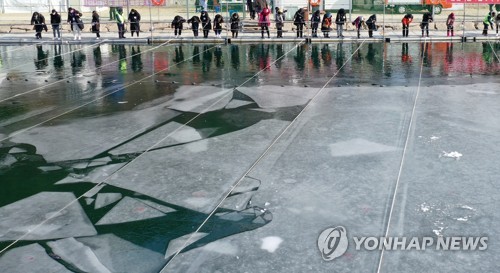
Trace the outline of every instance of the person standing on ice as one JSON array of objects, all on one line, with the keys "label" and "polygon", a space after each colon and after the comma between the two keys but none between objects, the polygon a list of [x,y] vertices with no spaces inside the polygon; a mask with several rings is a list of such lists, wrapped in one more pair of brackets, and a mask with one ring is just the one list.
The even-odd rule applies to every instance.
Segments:
[{"label": "person standing on ice", "polygon": [[325,38],[329,38],[329,33],[332,29],[331,30],[332,21],[332,17],[331,13],[327,12],[323,17],[322,23],[321,25],[321,29]]},{"label": "person standing on ice", "polygon": [[47,27],[45,24],[45,19],[43,15],[38,12],[34,12],[32,15],[31,21],[31,25],[34,25],[34,29],[35,29],[36,33],[35,35],[36,39],[42,39],[42,35],[41,34],[43,30],[47,31]]},{"label": "person standing on ice", "polygon": [[277,32],[277,38],[283,38],[283,36],[284,18],[283,11],[277,7],[275,9],[275,21]]},{"label": "person standing on ice", "polygon": [[366,22],[368,29],[369,38],[372,38],[373,36],[373,31],[376,31],[377,29],[376,25],[377,17],[376,19],[376,14],[374,14],[370,16]]},{"label": "person standing on ice", "polygon": [[303,34],[303,26],[305,25],[304,16],[304,11],[301,7],[300,9],[298,9],[294,16],[293,21],[294,19],[294,25],[296,26],[297,30],[297,38],[302,38]]},{"label": "person standing on ice", "polygon": [[433,22],[432,14],[428,12],[425,12],[423,15],[422,21],[421,23],[422,37],[424,37],[424,30],[425,32],[427,37],[429,37],[429,23]]},{"label": "person standing on ice", "polygon": [[50,16],[51,20],[51,24],[53,31],[53,39],[56,40],[60,40],[61,35],[60,34],[60,29],[61,17],[59,13],[54,9],[53,9],[51,14]]},{"label": "person standing on ice", "polygon": [[455,16],[453,12],[451,13],[450,13],[448,17],[446,22],[447,30],[447,36],[454,36],[454,28]]},{"label": "person standing on ice", "polygon": [[483,23],[484,27],[482,35],[487,36],[488,34],[488,28],[491,26],[492,31],[493,30],[493,26],[494,22],[493,19],[495,18],[496,14],[493,10],[492,12],[489,12],[487,16],[484,18]]},{"label": "person standing on ice", "polygon": [[200,18],[202,25],[203,32],[204,38],[207,38],[210,30],[212,26],[211,24],[211,20],[207,12],[208,11],[202,11]]},{"label": "person standing on ice", "polygon": [[199,25],[199,24],[201,21],[199,17],[197,16],[193,16],[186,22],[189,24],[191,24],[191,28],[193,32],[194,37],[198,37]]},{"label": "person standing on ice", "polygon": [[360,38],[360,30],[362,26],[366,26],[365,23],[364,17],[363,16],[359,16],[351,23],[356,27],[357,33],[357,38]]},{"label": "person standing on ice", "polygon": [[[173,20],[171,24],[171,27],[174,28],[174,37],[176,38],[180,38],[182,31],[183,27],[183,23],[187,22],[186,21],[184,18],[178,15],[176,15]],[[196,31],[198,28],[198,26],[196,26]],[[197,36],[197,32],[196,34],[195,38]]]},{"label": "person standing on ice", "polygon": [[316,10],[313,14],[311,18],[311,25],[312,33],[312,37],[317,38],[317,32],[319,25],[321,21],[320,10]]},{"label": "person standing on ice", "polygon": [[237,38],[238,36],[239,27],[240,21],[239,14],[236,12],[234,12],[231,17],[230,20],[230,24],[232,36],[232,38]]},{"label": "person standing on ice", "polygon": [[73,32],[74,38],[74,40],[81,40],[81,31],[83,27],[83,22],[82,24],[81,18],[82,14],[78,11],[73,8],[70,7],[68,10],[68,17],[67,21],[70,25]]},{"label": "person standing on ice", "polygon": [[96,39],[99,40],[100,38],[100,18],[98,12],[94,10],[92,13],[92,15],[91,28],[92,32],[96,34]]},{"label": "person standing on ice", "polygon": [[135,9],[131,9],[131,10],[128,16],[128,20],[130,23],[131,38],[132,37],[133,37],[135,31],[137,37],[139,37],[140,28],[140,24],[141,16]]},{"label": "person standing on ice", "polygon": [[216,14],[214,18],[214,31],[217,38],[221,38],[221,34],[222,28],[224,22],[223,18],[220,14]]},{"label": "person standing on ice", "polygon": [[409,33],[409,26],[410,24],[413,20],[413,15],[411,14],[407,14],[403,17],[402,22],[402,29],[403,37],[408,37]]},{"label": "person standing on ice", "polygon": [[343,38],[343,26],[345,23],[347,19],[346,18],[346,14],[344,9],[342,7],[337,13],[336,19],[335,21],[337,29],[337,38]]},{"label": "person standing on ice", "polygon": [[115,10],[115,17],[118,29],[119,39],[122,39],[126,37],[124,35],[125,31],[125,18],[123,15],[123,11],[121,8],[117,8],[119,9]]},{"label": "person standing on ice", "polygon": [[259,25],[261,28],[261,38],[264,38],[264,29],[267,33],[267,37],[270,38],[269,26],[270,24],[270,16],[271,12],[267,5],[267,3],[265,6],[259,14]]},{"label": "person standing on ice", "polygon": [[496,31],[496,35],[497,37],[499,36],[500,20],[500,11],[499,11],[495,18]]}]

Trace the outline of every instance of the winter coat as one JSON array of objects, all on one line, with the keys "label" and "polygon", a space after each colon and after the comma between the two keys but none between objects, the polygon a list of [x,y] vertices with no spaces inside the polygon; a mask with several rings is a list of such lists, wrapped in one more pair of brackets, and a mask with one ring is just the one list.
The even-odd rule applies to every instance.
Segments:
[{"label": "winter coat", "polygon": [[368,26],[369,30],[376,30],[376,20],[377,22],[376,15],[374,14],[370,16],[366,22],[367,26]]},{"label": "winter coat", "polygon": [[47,31],[47,27],[45,23],[45,19],[43,15],[37,12],[34,12],[31,19],[31,25],[34,25],[34,29],[38,32],[40,32],[43,30]]},{"label": "winter coat", "polygon": [[217,29],[222,29],[222,25],[224,22],[223,18],[220,14],[216,14],[216,16],[214,18],[214,27],[213,25],[214,30]]},{"label": "winter coat", "polygon": [[51,25],[56,26],[60,24],[61,22],[61,18],[60,14],[56,12],[55,14],[50,13],[52,14],[50,15],[51,21]]},{"label": "winter coat", "polygon": [[340,9],[337,13],[337,14],[336,18],[335,23],[339,25],[343,25],[346,21],[347,20],[346,18],[346,14],[344,9]]},{"label": "winter coat", "polygon": [[319,25],[321,21],[320,13],[319,10],[315,12],[311,18],[311,28],[318,28]]},{"label": "winter coat", "polygon": [[275,17],[276,27],[278,27],[282,28],[284,25],[283,13],[280,11],[276,13],[275,12]]},{"label": "winter coat", "polygon": [[195,16],[191,17],[187,22],[191,24],[191,28],[194,30],[197,30],[199,28],[199,24],[201,21],[199,17],[198,16]]},{"label": "winter coat", "polygon": [[233,31],[237,31],[239,28],[240,19],[238,14],[237,13],[233,13],[233,14],[230,19],[231,30]]},{"label": "winter coat", "polygon": [[98,14],[97,13],[93,13],[92,15],[91,28],[92,32],[95,33],[100,32],[100,19]]},{"label": "winter coat", "polygon": [[202,28],[205,30],[210,30],[212,27],[211,21],[210,17],[209,17],[207,12],[202,12],[200,19],[202,24]]},{"label": "winter coat", "polygon": [[321,26],[321,30],[324,32],[330,31],[331,30],[332,20],[331,16],[329,17],[327,17],[326,14],[323,18]]},{"label": "winter coat", "polygon": [[259,14],[259,26],[269,26],[270,24],[270,16],[271,12],[269,8],[265,7]]},{"label": "winter coat", "polygon": [[299,9],[295,14],[293,19],[294,21],[294,25],[298,26],[299,25],[304,25],[305,23],[304,19],[304,15],[302,11]]},{"label": "winter coat", "polygon": [[433,21],[433,19],[431,13],[427,12],[423,14],[422,23],[427,24]]},{"label": "winter coat", "polygon": [[176,17],[175,15],[173,22],[172,20],[171,27],[174,28],[179,29],[183,29],[183,23],[187,22],[186,21],[184,18],[178,15]]},{"label": "winter coat", "polygon": [[408,15],[408,14],[404,16],[402,20],[402,24],[406,26],[410,26],[408,25],[413,21],[413,17],[412,15]]},{"label": "winter coat", "polygon": [[454,13],[451,13],[448,17],[446,23],[447,26],[453,26],[455,21],[455,18]]},{"label": "winter coat", "polygon": [[141,15],[134,9],[132,9],[129,14],[128,16],[128,20],[130,23],[130,31],[140,31],[140,25]]}]

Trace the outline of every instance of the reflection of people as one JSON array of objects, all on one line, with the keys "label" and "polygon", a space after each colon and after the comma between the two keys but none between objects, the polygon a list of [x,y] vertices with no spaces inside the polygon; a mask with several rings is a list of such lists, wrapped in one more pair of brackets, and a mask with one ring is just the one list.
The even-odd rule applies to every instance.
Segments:
[{"label": "reflection of people", "polygon": [[239,16],[237,12],[234,12],[231,17],[230,20],[230,24],[231,28],[232,38],[237,38],[238,36],[240,20]]},{"label": "reflection of people", "polygon": [[297,46],[296,52],[296,56],[294,56],[294,59],[296,63],[297,69],[299,71],[303,71],[305,68],[305,59],[306,55],[305,53],[305,49],[307,45],[303,44],[305,45]]},{"label": "reflection of people", "polygon": [[319,45],[313,43],[311,53],[311,58],[313,66],[315,69],[319,69],[320,67],[319,50]]},{"label": "reflection of people", "polygon": [[79,46],[77,46],[78,50],[73,50],[71,62],[72,71],[73,75],[75,75],[79,73],[83,66],[84,61],[85,63],[86,56],[81,49],[81,47]]},{"label": "reflection of people", "polygon": [[212,53],[210,49],[209,51],[209,47],[210,46],[206,45],[203,47],[202,60],[202,71],[205,72],[209,72],[212,60]]},{"label": "reflection of people", "polygon": [[331,13],[327,12],[324,16],[322,22],[321,29],[325,38],[329,38],[329,33],[332,29],[331,30],[332,21],[332,17]]},{"label": "reflection of people", "polygon": [[312,37],[317,38],[317,32],[319,25],[321,21],[320,12],[320,10],[316,10],[313,14],[311,18],[311,25],[312,33]]},{"label": "reflection of people", "polygon": [[51,15],[50,14],[51,20],[51,25],[53,30],[53,34],[54,40],[60,40],[61,35],[60,34],[60,29],[61,17],[59,13],[54,9],[53,8]]},{"label": "reflection of people", "polygon": [[200,18],[202,25],[203,32],[204,38],[207,38],[210,30],[212,26],[211,25],[211,20],[207,12],[205,11],[204,10],[201,14]]},{"label": "reflection of people", "polygon": [[233,69],[237,71],[239,70],[240,62],[239,51],[239,47],[236,45],[232,45],[231,48],[231,62]]},{"label": "reflection of people", "polygon": [[345,59],[344,53],[343,46],[342,42],[341,42],[337,44],[336,57],[336,61],[337,69],[340,70],[341,70],[341,68],[344,64],[344,57]]},{"label": "reflection of people", "polygon": [[217,68],[221,68],[223,67],[222,54],[222,50],[220,46],[217,46],[214,50],[215,64]]},{"label": "reflection of people", "polygon": [[447,30],[447,36],[454,36],[454,28],[455,16],[453,12],[451,13],[450,13],[448,17],[446,22]]},{"label": "reflection of people", "polygon": [[41,34],[44,29],[47,33],[47,29],[48,30],[46,25],[44,16],[38,12],[34,12],[32,15],[31,20],[31,25],[34,25],[34,28],[36,33],[35,35],[36,39],[42,39],[42,35]]},{"label": "reflection of people", "polygon": [[55,45],[54,46],[54,56],[53,63],[55,70],[60,71],[61,71],[64,65],[64,63],[63,59],[61,55],[61,45],[59,44]]},{"label": "reflection of people", "polygon": [[102,63],[102,58],[100,46],[98,45],[93,49],[93,53],[95,66],[97,68],[101,67]]},{"label": "reflection of people", "polygon": [[409,47],[408,43],[402,43],[402,50],[401,59],[403,63],[410,63],[412,60],[411,56],[409,54]]},{"label": "reflection of people", "polygon": [[420,24],[422,32],[422,37],[424,37],[424,30],[425,32],[427,37],[429,37],[429,23],[433,22],[432,14],[429,12],[425,12],[423,15],[421,25]]},{"label": "reflection of people", "polygon": [[195,45],[193,47],[192,60],[193,64],[199,64],[200,62],[200,55],[199,46]]},{"label": "reflection of people", "polygon": [[409,33],[409,26],[410,24],[413,20],[413,15],[411,14],[407,14],[403,17],[402,22],[402,27],[403,37],[408,37]]},{"label": "reflection of people", "polygon": [[132,47],[131,55],[132,53],[131,60],[132,64],[131,62],[132,71],[137,72],[138,72],[142,71],[143,67],[140,48],[138,45],[136,49],[136,47]]},{"label": "reflection of people", "polygon": [[446,44],[446,60],[448,65],[451,65],[453,62],[453,43],[450,42]]},{"label": "reflection of people", "polygon": [[174,61],[180,68],[182,65],[183,60],[184,62],[184,56],[182,46],[181,44],[180,46],[176,46],[175,49]]},{"label": "reflection of people", "polygon": [[36,46],[37,50],[37,58],[35,61],[35,66],[37,70],[41,70],[48,66],[48,51],[44,51],[41,44]]},{"label": "reflection of people", "polygon": [[139,37],[140,28],[140,24],[141,16],[135,9],[131,9],[131,10],[128,16],[128,20],[130,23],[131,38],[132,36],[133,38],[135,32],[137,37]]},{"label": "reflection of people", "polygon": [[368,33],[370,38],[374,37],[373,36],[373,31],[376,31],[377,29],[376,25],[377,17],[376,19],[376,14],[374,14],[370,16],[366,22],[368,29]]},{"label": "reflection of people", "polygon": [[302,38],[303,34],[303,26],[305,25],[304,16],[304,10],[301,8],[299,8],[295,14],[293,19],[294,21],[294,25],[296,26],[297,30],[297,38]]},{"label": "reflection of people", "polygon": [[264,38],[264,31],[268,32],[267,33],[267,37],[270,38],[269,26],[270,24],[270,16],[271,12],[267,5],[266,3],[266,5],[259,14],[259,25],[261,28],[261,38]]},{"label": "reflection of people", "polygon": [[191,26],[193,33],[194,37],[198,37],[199,24],[201,21],[199,17],[198,16],[194,16],[186,22],[189,24],[191,24]]},{"label": "reflection of people", "polygon": [[346,13],[344,9],[342,7],[337,13],[336,19],[335,21],[337,28],[337,38],[344,37],[343,34],[343,26],[347,19],[346,18]]},{"label": "reflection of people", "polygon": [[92,32],[96,34],[96,39],[100,39],[100,21],[99,16],[97,12],[98,11],[93,11],[92,14],[91,28]]},{"label": "reflection of people", "polygon": [[331,52],[328,46],[328,44],[324,44],[321,50],[321,58],[323,62],[323,63],[326,67],[330,67],[332,58],[331,56]]}]

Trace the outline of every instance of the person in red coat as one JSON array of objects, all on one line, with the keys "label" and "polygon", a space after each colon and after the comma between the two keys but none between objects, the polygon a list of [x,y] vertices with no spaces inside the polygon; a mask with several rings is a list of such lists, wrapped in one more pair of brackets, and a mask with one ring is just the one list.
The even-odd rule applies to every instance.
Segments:
[{"label": "person in red coat", "polygon": [[261,34],[263,39],[264,37],[264,29],[267,33],[268,39],[270,36],[269,28],[270,22],[270,16],[271,12],[267,5],[267,3],[265,7],[259,14],[259,25],[261,28]]}]

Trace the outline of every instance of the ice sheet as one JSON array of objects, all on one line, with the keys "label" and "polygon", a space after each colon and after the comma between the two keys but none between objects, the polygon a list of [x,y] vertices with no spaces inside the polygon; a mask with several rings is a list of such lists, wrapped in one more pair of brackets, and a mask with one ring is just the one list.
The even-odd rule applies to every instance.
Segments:
[{"label": "ice sheet", "polygon": [[[42,192],[37,194],[0,208],[0,225],[0,241],[15,240],[28,233],[22,240],[38,240],[60,238],[76,236],[90,236],[98,234],[77,201],[63,210],[58,211],[77,198],[72,193],[60,192]],[[46,223],[37,228],[37,225],[52,217]]]},{"label": "ice sheet", "polygon": [[318,88],[313,88],[293,86],[287,86],[285,87],[269,85],[262,85],[264,86],[252,87],[238,87],[238,90],[250,97],[262,108],[272,108],[292,106],[303,105],[309,101],[312,97],[318,90]]},{"label": "ice sheet", "polygon": [[165,216],[164,213],[145,204],[137,200],[130,197],[125,197],[117,204],[104,216],[95,224],[98,225],[102,225],[113,224],[136,221],[159,217]]},{"label": "ice sheet", "polygon": [[122,194],[120,193],[98,193],[96,199],[94,207],[94,209],[98,209],[104,207],[117,201],[121,199],[122,198]]},{"label": "ice sheet", "polygon": [[0,258],[0,272],[11,273],[45,273],[49,272],[54,273],[68,273],[72,272],[52,258],[48,256],[44,248],[38,244],[31,244],[29,245],[23,246],[11,249],[6,252]]}]

